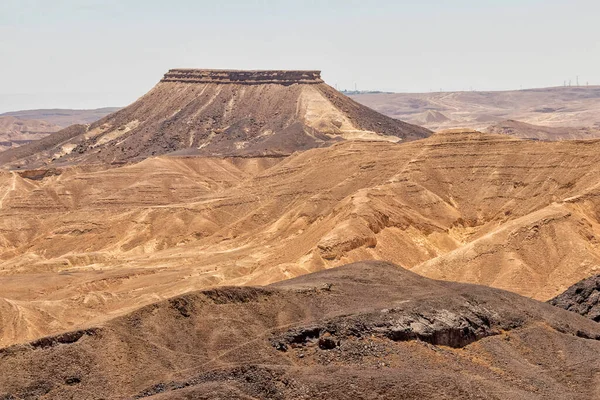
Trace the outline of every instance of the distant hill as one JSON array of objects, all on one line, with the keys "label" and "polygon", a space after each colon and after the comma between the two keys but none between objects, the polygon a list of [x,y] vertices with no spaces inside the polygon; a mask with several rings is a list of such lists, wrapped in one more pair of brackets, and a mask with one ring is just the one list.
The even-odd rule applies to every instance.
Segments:
[{"label": "distant hill", "polygon": [[63,128],[75,124],[90,124],[100,119],[109,114],[119,110],[121,108],[115,107],[107,107],[103,108],[86,110],[62,109],[48,109],[28,110],[9,112],[0,115],[0,117],[9,116],[16,117],[22,120],[41,120],[51,124],[53,124]]},{"label": "distant hill", "polygon": [[376,90],[370,91],[350,90],[340,90],[340,94],[341,93],[347,96],[355,95],[368,94],[393,94],[393,92],[377,91]]},{"label": "distant hill", "polygon": [[61,129],[61,127],[45,121],[34,119],[25,120],[12,116],[0,116],[0,151],[19,146],[44,137]]},{"label": "distant hill", "polygon": [[488,127],[485,131],[489,133],[504,134],[525,139],[550,140],[560,140],[593,139],[600,138],[600,127],[583,127],[577,128],[571,127],[551,127],[529,124],[522,122],[512,120],[508,120]]},{"label": "distant hill", "polygon": [[0,114],[0,152],[26,144],[32,141],[42,139],[50,134],[72,125],[85,125],[90,124],[119,109],[114,107],[109,107],[90,110],[52,109],[29,110],[17,111]]},{"label": "distant hill", "polygon": [[419,121],[419,125],[436,124],[440,124],[450,120],[443,114],[437,111],[433,110],[428,110],[418,115],[416,119]]}]

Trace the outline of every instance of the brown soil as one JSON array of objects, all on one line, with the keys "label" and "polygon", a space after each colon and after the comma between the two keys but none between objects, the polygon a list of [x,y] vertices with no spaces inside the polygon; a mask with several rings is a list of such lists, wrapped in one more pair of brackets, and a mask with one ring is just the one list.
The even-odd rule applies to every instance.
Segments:
[{"label": "brown soil", "polygon": [[199,399],[349,399],[456,399],[566,399],[597,398],[600,394],[599,375],[600,325],[578,315],[507,292],[479,286],[432,281],[385,262],[358,263],[265,287],[230,287],[191,293],[157,303],[97,326],[0,350],[0,399],[98,399],[102,398]]}]

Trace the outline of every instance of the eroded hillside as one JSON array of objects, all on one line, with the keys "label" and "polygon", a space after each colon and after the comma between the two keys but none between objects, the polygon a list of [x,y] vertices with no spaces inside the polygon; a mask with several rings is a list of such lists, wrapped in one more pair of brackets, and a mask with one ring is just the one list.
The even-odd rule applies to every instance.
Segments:
[{"label": "eroded hillside", "polygon": [[480,129],[508,120],[515,120],[544,127],[575,128],[584,127],[593,128],[597,138],[600,122],[600,86],[568,86],[508,91],[475,91],[412,93],[381,93],[352,95],[355,100],[386,115],[425,126],[434,130],[465,127]]},{"label": "eroded hillside", "polygon": [[574,283],[593,274],[600,266],[598,208],[600,142],[539,142],[471,132],[450,132],[402,145],[385,142],[349,141],[280,158],[161,157],[109,170],[91,166],[77,166],[26,172],[10,171],[0,173],[0,283],[2,287],[2,346],[104,319],[166,297],[217,285],[249,285],[266,284],[354,261],[370,259],[390,260],[427,277],[483,284],[506,289],[541,300],[552,298]]}]

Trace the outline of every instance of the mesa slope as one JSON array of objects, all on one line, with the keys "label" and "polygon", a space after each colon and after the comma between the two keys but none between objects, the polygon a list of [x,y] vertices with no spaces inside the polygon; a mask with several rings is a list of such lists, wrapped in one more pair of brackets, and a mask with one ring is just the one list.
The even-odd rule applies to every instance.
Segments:
[{"label": "mesa slope", "polygon": [[77,399],[121,398],[176,399],[307,399],[316,398],[339,399],[439,399],[460,398],[483,399],[564,399],[597,398],[600,394],[599,373],[600,325],[576,314],[510,293],[485,287],[428,280],[392,264],[371,262],[349,265],[264,287],[229,287],[190,293],[151,305],[100,325],[0,350],[0,398]]},{"label": "mesa slope", "polygon": [[575,283],[597,272],[600,261],[599,244],[598,197],[600,141],[551,142],[525,141],[504,136],[467,132],[450,132],[399,145],[387,142],[346,141],[284,157],[159,157],[109,170],[91,165],[0,173],[0,227],[1,345],[16,343],[119,315],[155,301],[200,288],[228,285],[263,285],[359,260],[374,259],[390,260],[427,277],[495,286],[541,300],[551,299]]}]

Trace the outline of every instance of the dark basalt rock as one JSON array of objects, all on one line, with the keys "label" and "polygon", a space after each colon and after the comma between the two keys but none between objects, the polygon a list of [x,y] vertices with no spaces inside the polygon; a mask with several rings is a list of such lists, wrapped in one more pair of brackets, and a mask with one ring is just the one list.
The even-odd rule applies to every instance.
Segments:
[{"label": "dark basalt rock", "polygon": [[359,315],[337,318],[333,320],[324,321],[322,325],[294,328],[272,338],[271,342],[275,348],[281,351],[287,351],[289,347],[303,347],[315,344],[322,350],[329,350],[340,346],[340,338],[345,339],[352,337],[377,337],[389,339],[395,342],[420,341],[434,345],[461,348],[483,338],[498,335],[501,329],[506,331],[520,327],[519,323],[507,324],[490,324],[491,315],[486,315],[484,311],[475,306],[462,310],[465,315],[458,315],[447,310],[439,310],[429,313],[422,313],[406,314],[394,309]]},{"label": "dark basalt rock", "polygon": [[596,275],[581,281],[572,286],[566,291],[548,302],[552,305],[574,312],[600,323],[600,275]]}]

